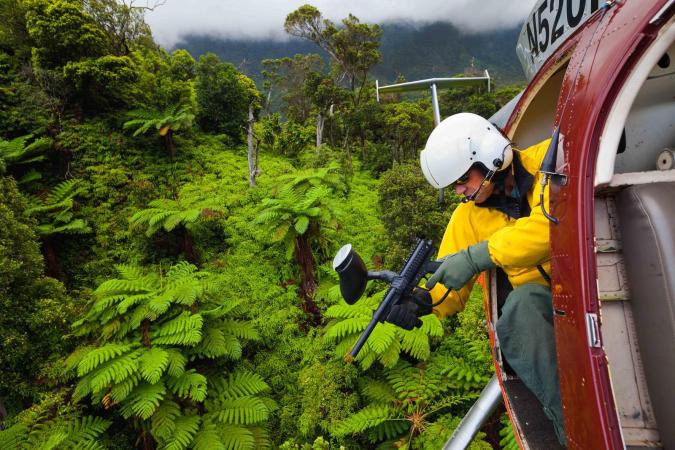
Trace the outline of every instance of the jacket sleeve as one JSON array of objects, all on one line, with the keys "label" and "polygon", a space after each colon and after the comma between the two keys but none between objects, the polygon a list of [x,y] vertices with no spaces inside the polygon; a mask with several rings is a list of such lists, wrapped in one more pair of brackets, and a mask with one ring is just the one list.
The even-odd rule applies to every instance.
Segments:
[{"label": "jacket sleeve", "polygon": [[[464,204],[460,204],[454,212],[446,229],[439,248],[438,259],[443,258],[445,256],[455,253],[471,245],[479,242],[478,237],[473,226],[468,226],[471,219],[471,209],[474,205]],[[433,312],[440,318],[452,315],[463,310],[471,292],[476,276],[471,281],[458,291],[451,291],[446,299],[439,305],[435,307]],[[439,301],[447,291],[447,288],[439,282],[430,292],[434,304]]]},{"label": "jacket sleeve", "polygon": [[[540,201],[541,185],[541,174],[534,179],[535,186],[531,193],[532,197],[529,202],[532,208],[530,215],[516,220],[512,226],[505,227],[495,232],[488,240],[488,248],[491,258],[495,264],[505,269],[534,267],[550,259],[550,235],[549,220],[542,214]],[[548,212],[549,204],[549,190],[547,185],[544,191],[544,201]]]}]

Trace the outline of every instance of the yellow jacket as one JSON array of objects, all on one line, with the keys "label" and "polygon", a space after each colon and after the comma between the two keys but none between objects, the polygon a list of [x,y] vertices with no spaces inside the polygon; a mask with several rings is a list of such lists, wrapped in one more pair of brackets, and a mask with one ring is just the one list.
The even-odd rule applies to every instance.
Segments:
[{"label": "yellow jacket", "polygon": [[[474,202],[462,203],[456,208],[446,229],[438,253],[439,258],[455,253],[471,245],[487,240],[490,257],[496,265],[504,270],[514,288],[526,283],[548,284],[538,270],[536,265],[541,265],[546,272],[550,274],[550,242],[549,221],[543,214],[540,207],[541,175],[538,171],[550,141],[550,139],[521,151],[515,151],[514,159],[519,158],[522,166],[534,179],[531,187],[527,193],[527,201],[531,209],[530,215],[518,219],[514,219],[496,209],[478,206]],[[434,313],[441,317],[454,314],[463,310],[476,278],[476,276],[459,291],[452,291],[446,300],[434,309]],[[435,303],[444,295],[447,289],[439,283],[430,292]],[[544,193],[544,200],[548,211],[549,194],[547,186]],[[515,161],[511,166],[510,170],[514,171]]]}]

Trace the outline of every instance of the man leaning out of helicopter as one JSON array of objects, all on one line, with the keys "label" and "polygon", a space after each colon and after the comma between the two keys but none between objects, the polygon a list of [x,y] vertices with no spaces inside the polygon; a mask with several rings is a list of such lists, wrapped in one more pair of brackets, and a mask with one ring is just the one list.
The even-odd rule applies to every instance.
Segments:
[{"label": "man leaning out of helicopter", "polygon": [[[502,354],[518,376],[540,401],[548,418],[552,421],[560,443],[565,444],[552,315],[553,311],[550,287],[550,248],[549,221],[541,211],[540,198],[541,189],[539,168],[546,152],[548,140],[523,150],[518,149],[490,122],[475,114],[461,113],[447,118],[432,132],[419,159],[427,182],[439,189],[452,185],[457,194],[464,197],[454,212],[444,234],[439,251],[439,258],[444,257],[443,263],[425,284],[430,291],[417,289],[413,297],[392,308],[387,321],[410,330],[418,317],[431,312],[431,305],[448,293],[446,299],[432,309],[441,318],[463,310],[477,276],[484,271],[499,267],[506,273],[513,289],[508,296],[496,325],[496,330]],[[546,186],[543,199],[548,208],[548,190]]]}]

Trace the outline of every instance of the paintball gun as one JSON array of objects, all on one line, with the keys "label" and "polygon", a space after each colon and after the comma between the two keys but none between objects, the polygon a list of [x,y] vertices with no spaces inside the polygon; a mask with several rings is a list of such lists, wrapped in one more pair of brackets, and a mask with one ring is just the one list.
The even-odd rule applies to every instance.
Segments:
[{"label": "paintball gun", "polygon": [[[368,280],[378,279],[390,284],[382,302],[374,313],[372,319],[350,352],[351,357],[355,358],[369,337],[378,322],[384,321],[393,305],[397,304],[402,298],[411,295],[412,291],[426,274],[433,273],[440,267],[441,261],[431,261],[432,256],[436,251],[431,240],[417,239],[415,247],[404,263],[400,273],[385,270],[377,272],[368,271],[362,259],[352,248],[351,244],[344,245],[337,253],[333,261],[333,268],[339,275],[341,293],[346,302],[352,306],[363,294]],[[443,301],[447,294],[434,306]]]}]

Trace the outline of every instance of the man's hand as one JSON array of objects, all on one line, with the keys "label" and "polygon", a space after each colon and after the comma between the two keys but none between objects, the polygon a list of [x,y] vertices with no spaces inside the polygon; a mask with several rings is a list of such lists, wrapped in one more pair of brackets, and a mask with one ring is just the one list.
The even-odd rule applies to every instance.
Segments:
[{"label": "man's hand", "polygon": [[438,282],[442,283],[445,287],[451,290],[459,290],[474,276],[486,270],[496,267],[489,254],[487,240],[472,246],[471,246],[454,254],[447,256],[439,268],[429,279],[425,285],[427,289],[432,289]]},{"label": "man's hand", "polygon": [[419,317],[432,313],[432,300],[428,291],[424,289],[415,287],[410,295],[402,298],[400,302],[392,306],[390,311],[385,321],[398,326],[406,330],[411,330],[416,327],[420,327],[422,323]]}]

